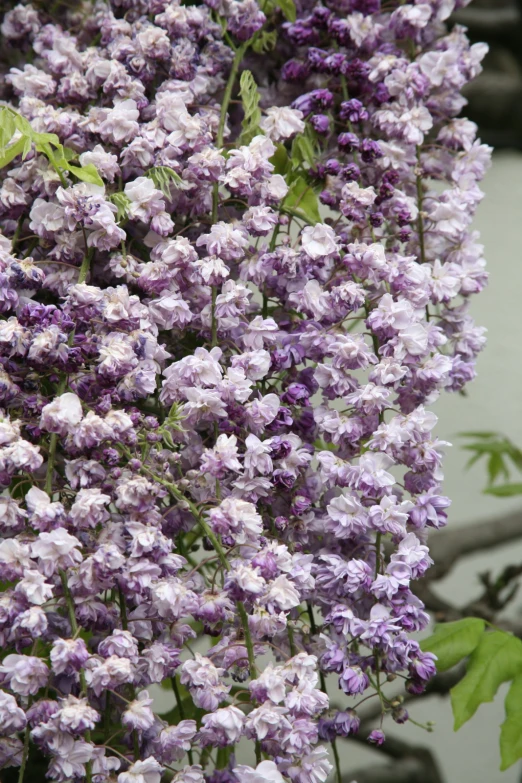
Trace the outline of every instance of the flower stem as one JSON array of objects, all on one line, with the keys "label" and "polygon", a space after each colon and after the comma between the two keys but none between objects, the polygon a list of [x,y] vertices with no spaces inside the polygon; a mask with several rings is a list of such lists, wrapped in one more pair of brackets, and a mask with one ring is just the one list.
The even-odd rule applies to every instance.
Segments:
[{"label": "flower stem", "polygon": [[[57,445],[58,441],[58,434],[52,433],[50,438],[47,464],[46,477],[44,489],[47,494],[52,498],[53,492],[53,476]],[[78,283],[80,284],[84,282],[88,274],[93,253],[92,249],[87,251],[82,261],[79,272]],[[64,393],[67,386],[67,375],[64,373],[58,385],[56,394],[58,398]],[[74,343],[74,329],[70,334],[68,340],[69,348]]]},{"label": "flower stem", "polygon": [[25,731],[24,738],[24,742],[22,756],[22,760],[19,772],[18,783],[23,783],[25,774],[25,771],[28,759],[29,752],[30,734],[30,726],[28,722]]}]

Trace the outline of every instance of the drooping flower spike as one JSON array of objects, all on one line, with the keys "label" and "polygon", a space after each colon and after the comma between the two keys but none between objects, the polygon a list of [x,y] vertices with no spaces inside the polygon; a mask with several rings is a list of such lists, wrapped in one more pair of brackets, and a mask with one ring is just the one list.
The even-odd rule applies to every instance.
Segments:
[{"label": "drooping flower spike", "polygon": [[[450,501],[441,493],[443,449],[431,407],[441,393],[460,391],[474,376],[474,361],[486,338],[469,316],[468,300],[487,283],[482,247],[471,225],[491,151],[476,138],[477,126],[461,117],[463,86],[479,72],[485,46],[469,44],[462,27],[446,28],[455,0],[299,3],[232,0],[183,5],[172,0],[90,0],[71,8],[16,5],[3,18],[2,31],[9,53],[1,115],[0,285],[0,581],[0,767],[19,766],[22,782],[36,750],[47,758],[49,780],[99,783],[159,783],[165,770],[179,783],[323,783],[333,768],[329,745],[359,731],[358,704],[369,697],[380,701],[383,719],[403,723],[409,717],[386,692],[386,682],[401,674],[410,693],[421,693],[436,668],[412,636],[429,622],[413,583],[430,568],[429,530],[445,525]],[[166,715],[155,710],[154,686],[170,683],[177,705]],[[255,747],[256,761],[235,757],[235,745],[244,737]],[[382,719],[367,739],[385,742]]]}]

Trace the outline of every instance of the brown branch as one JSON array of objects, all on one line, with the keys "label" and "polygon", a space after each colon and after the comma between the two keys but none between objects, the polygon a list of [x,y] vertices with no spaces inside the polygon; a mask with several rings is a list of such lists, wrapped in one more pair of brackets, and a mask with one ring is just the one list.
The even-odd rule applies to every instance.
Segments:
[{"label": "brown branch", "polygon": [[[359,783],[438,783],[444,782],[435,757],[431,750],[425,747],[412,745],[394,737],[387,735],[385,743],[381,746],[373,746],[377,753],[386,755],[395,760],[395,763],[354,772],[345,777],[346,782],[355,780]],[[356,735],[351,739],[357,742],[366,744],[366,739],[360,735]]]},{"label": "brown branch", "polygon": [[411,757],[389,764],[369,766],[356,770],[343,776],[343,783],[442,783],[442,778],[430,778],[421,762]]},{"label": "brown branch", "polygon": [[522,511],[518,510],[501,517],[487,520],[455,529],[447,529],[432,535],[429,542],[431,556],[435,562],[426,574],[426,579],[430,581],[438,580],[447,574],[456,562],[460,558],[507,544],[522,537]]}]

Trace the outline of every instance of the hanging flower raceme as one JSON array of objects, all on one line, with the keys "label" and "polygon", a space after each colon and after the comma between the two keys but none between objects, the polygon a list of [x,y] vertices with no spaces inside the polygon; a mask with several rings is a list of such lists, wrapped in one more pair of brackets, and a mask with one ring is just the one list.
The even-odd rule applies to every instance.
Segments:
[{"label": "hanging flower raceme", "polygon": [[[429,621],[413,585],[430,568],[429,530],[445,526],[449,499],[441,494],[444,441],[437,439],[432,405],[441,392],[460,391],[472,378],[485,333],[469,317],[468,300],[487,283],[481,245],[471,223],[491,151],[476,138],[476,125],[460,117],[463,86],[478,73],[485,46],[469,44],[462,27],[444,28],[457,1],[431,0],[419,3],[352,0],[343,6],[230,0],[186,5],[170,0],[88,1],[58,17],[24,3],[6,13],[1,30],[10,53],[1,117],[0,257],[0,533],[0,645],[0,766],[19,766],[22,781],[35,753],[44,754],[51,781],[159,783],[166,769],[176,782],[323,783],[332,769],[328,745],[359,731],[358,703],[372,696],[381,701],[382,715],[402,724],[409,716],[386,691],[386,682],[403,675],[409,692],[420,693],[435,671],[434,655],[423,653],[413,635]],[[158,715],[153,688],[170,682],[174,709]],[[233,751],[242,737],[255,747],[256,763],[242,764]],[[367,739],[383,743],[382,720]]]}]

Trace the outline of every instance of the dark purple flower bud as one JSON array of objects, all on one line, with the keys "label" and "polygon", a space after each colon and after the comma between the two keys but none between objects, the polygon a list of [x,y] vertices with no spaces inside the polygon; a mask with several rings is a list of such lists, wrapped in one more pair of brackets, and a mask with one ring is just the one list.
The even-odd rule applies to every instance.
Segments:
[{"label": "dark purple flower bud", "polygon": [[396,723],[401,724],[405,723],[409,719],[409,715],[407,711],[404,707],[398,707],[393,709],[391,715],[392,713],[392,718]]},{"label": "dark purple flower bud", "polygon": [[324,204],[328,206],[333,207],[337,204],[338,198],[331,192],[327,190],[323,190],[319,195],[319,200]]},{"label": "dark purple flower bud", "polygon": [[341,169],[341,164],[336,158],[332,158],[327,160],[324,166],[324,169],[327,174],[335,176],[338,175]]},{"label": "dark purple flower bud", "polygon": [[360,141],[358,137],[353,133],[349,132],[343,132],[337,137],[338,146],[342,149],[347,152],[351,152],[359,150],[360,145]]},{"label": "dark purple flower bud", "polygon": [[321,28],[326,29],[329,20],[332,15],[332,11],[324,6],[318,6],[313,10],[310,22],[315,26]]},{"label": "dark purple flower bud", "polygon": [[352,82],[362,82],[367,76],[371,69],[367,63],[357,58],[348,61],[343,72],[347,79]]},{"label": "dark purple flower bud", "polygon": [[271,455],[273,459],[284,459],[291,453],[292,449],[291,443],[277,436],[271,439]]},{"label": "dark purple flower bud", "polygon": [[311,499],[303,495],[298,495],[293,498],[291,508],[291,512],[296,516],[300,516],[310,508],[311,504]]},{"label": "dark purple flower bud", "polygon": [[275,485],[288,489],[292,487],[296,480],[294,475],[288,471],[278,469],[273,472],[272,477]]},{"label": "dark purple flower bud", "polygon": [[360,169],[358,165],[354,163],[350,163],[342,169],[341,174],[342,179],[349,182],[352,181],[358,181],[361,177],[361,173]]},{"label": "dark purple flower bud", "polygon": [[321,49],[315,47],[311,47],[308,51],[307,56],[307,61],[311,69],[320,72],[326,71],[325,65],[328,53]]},{"label": "dark purple flower bud", "polygon": [[278,411],[276,418],[266,427],[267,431],[276,432],[282,428],[291,427],[293,423],[293,419],[291,413],[287,407],[281,406]]},{"label": "dark purple flower bud", "polygon": [[387,88],[384,83],[378,83],[375,87],[372,97],[374,102],[379,105],[385,103],[389,102],[390,98],[391,97]]},{"label": "dark purple flower bud", "polygon": [[281,73],[281,77],[283,81],[299,83],[303,82],[308,78],[310,71],[308,64],[295,60],[289,60],[283,67]]},{"label": "dark purple flower bud", "polygon": [[380,212],[374,212],[376,213],[372,213],[369,217],[369,221],[373,227],[377,227],[381,226],[384,220],[384,215]]},{"label": "dark purple flower bud", "polygon": [[284,25],[284,29],[287,36],[291,42],[299,46],[310,45],[318,44],[320,38],[318,30],[313,27],[305,21],[299,20],[294,24]]},{"label": "dark purple flower bud", "polygon": [[370,139],[363,139],[361,146],[361,156],[364,162],[371,162],[374,160],[383,156],[382,150],[377,142]]},{"label": "dark purple flower bud", "polygon": [[288,519],[283,516],[279,516],[274,519],[274,525],[276,529],[280,532],[282,532],[288,527],[289,523]]},{"label": "dark purple flower bud", "polygon": [[104,460],[108,465],[112,466],[117,465],[121,458],[120,453],[116,449],[112,448],[108,448],[103,450],[102,455]]},{"label": "dark purple flower bud", "polygon": [[375,745],[380,746],[384,743],[385,739],[385,734],[380,730],[373,730],[368,737],[368,742]]},{"label": "dark purple flower bud", "polygon": [[289,386],[281,397],[282,401],[290,405],[297,405],[295,404],[307,405],[309,398],[309,391],[305,385],[298,383],[291,383]]},{"label": "dark purple flower bud", "polygon": [[318,732],[319,738],[325,741],[330,742],[336,738],[337,734],[333,717],[324,717],[319,719],[318,726]]},{"label": "dark purple flower bud", "polygon": [[341,120],[348,121],[353,123],[360,122],[367,120],[369,116],[367,111],[359,100],[355,99],[349,100],[341,103],[339,111],[339,116]]},{"label": "dark purple flower bud", "polygon": [[302,111],[304,115],[309,115],[313,110],[315,105],[313,100],[312,93],[306,93],[300,96],[291,104],[292,108]]},{"label": "dark purple flower bud", "polygon": [[395,213],[395,217],[397,224],[401,227],[405,226],[411,222],[412,218],[410,211],[406,208],[402,208]]},{"label": "dark purple flower bud", "polygon": [[348,710],[336,713],[334,720],[335,729],[338,736],[346,737],[355,734],[359,731],[360,724],[360,720],[355,711],[350,709]]}]

